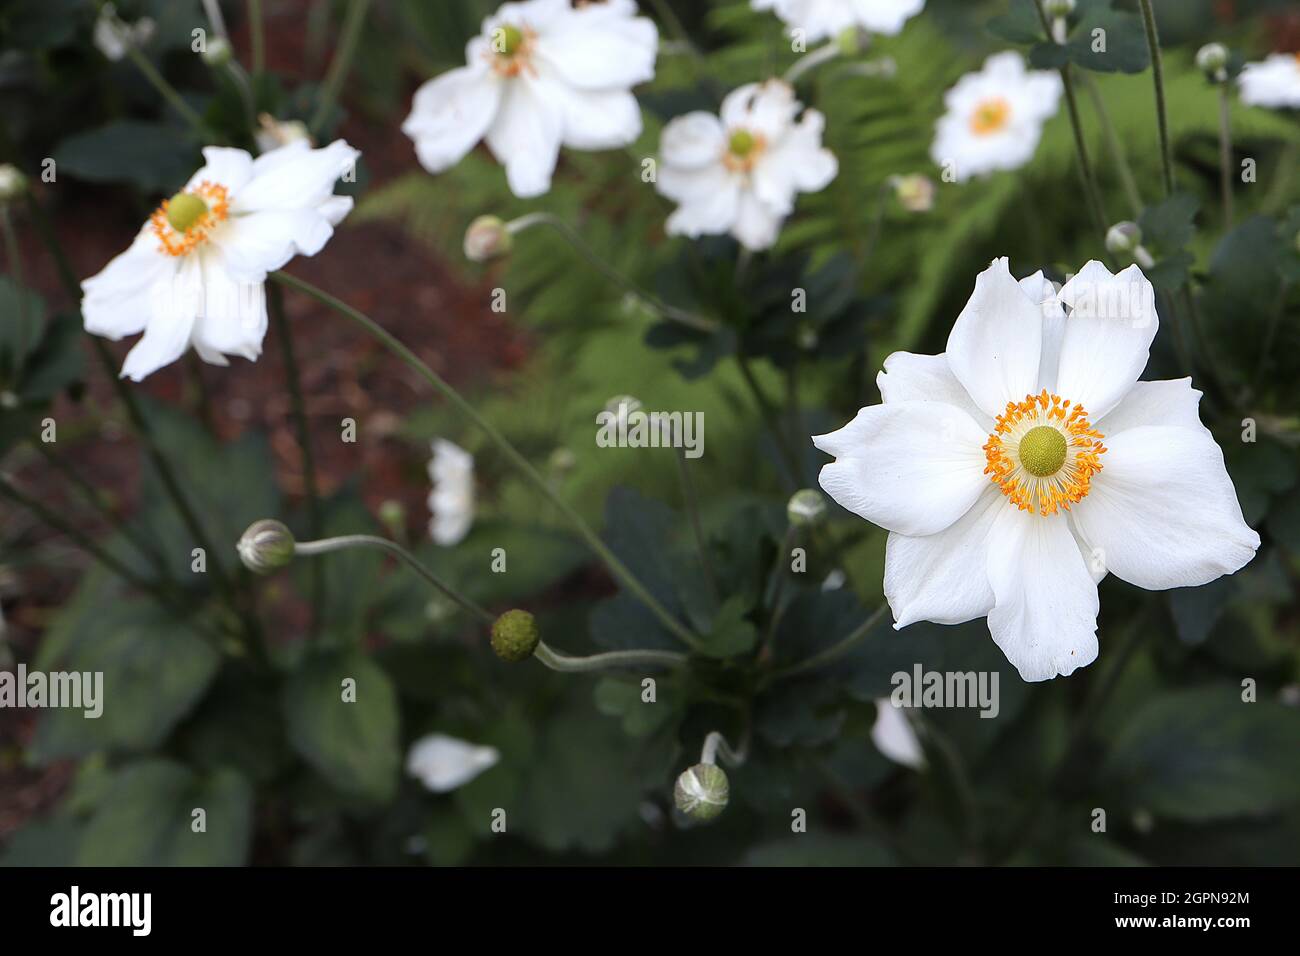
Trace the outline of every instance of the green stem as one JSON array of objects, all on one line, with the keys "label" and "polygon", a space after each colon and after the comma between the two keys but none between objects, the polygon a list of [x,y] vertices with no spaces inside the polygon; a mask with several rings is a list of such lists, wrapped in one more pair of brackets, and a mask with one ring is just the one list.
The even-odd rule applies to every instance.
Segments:
[{"label": "green stem", "polygon": [[702,527],[693,479],[691,478],[684,449],[679,449],[675,454],[683,497],[692,528],[698,556],[706,586],[715,607],[719,604],[720,598],[708,553],[706,541]]},{"label": "green stem", "polygon": [[194,130],[205,143],[210,141],[211,134],[202,118],[180,95],[162,75],[148,58],[132,45],[128,44],[126,48],[127,55],[135,65],[160,94]]},{"label": "green stem", "polygon": [[264,71],[265,63],[265,41],[263,12],[261,0],[248,0],[247,6],[250,28],[251,50],[251,61],[252,71],[255,76],[260,74]]},{"label": "green stem", "polygon": [[799,488],[799,459],[794,450],[789,444],[785,432],[773,407],[762,390],[745,357],[737,351],[735,357],[745,384],[753,397],[768,430],[775,442],[780,456],[788,472],[789,487],[793,490]]},{"label": "green stem", "polygon": [[1220,181],[1225,231],[1232,228],[1234,216],[1233,177],[1232,159],[1231,100],[1226,83],[1219,86],[1219,108]]},{"label": "green stem", "polygon": [[[308,515],[308,532],[314,539],[323,535],[323,518],[309,423],[301,383],[301,378],[291,328],[284,311],[282,291],[279,286],[271,286],[267,291],[267,301],[281,351],[294,421],[301,453],[304,489]],[[314,631],[319,622],[324,590],[323,568],[316,564],[310,574],[310,598]]]},{"label": "green stem", "polygon": [[399,340],[369,317],[333,296],[298,278],[283,272],[274,272],[270,277],[303,293],[357,323],[431,385],[460,412],[472,421],[535,488],[575,527],[591,549],[603,560],[615,577],[655,615],[664,626],[687,645],[697,650],[702,647],[701,639],[677,620],[645,587],[635,575],[605,544],[570,504],[558,495],[530,462],[455,389],[430,368]]},{"label": "green stem", "polygon": [[818,669],[842,656],[863,640],[889,611],[888,604],[882,604],[848,635],[834,645],[798,663],[776,672],[774,677],[778,679],[790,677]]},{"label": "green stem", "polygon": [[661,667],[674,668],[686,666],[688,662],[687,656],[678,652],[659,650],[633,650],[606,652],[582,657],[574,657],[556,651],[543,642],[539,642],[533,655],[544,665],[552,670],[570,673],[584,673],[632,667]]},{"label": "green stem", "polygon": [[435,589],[458,605],[490,626],[496,620],[491,614],[440,578],[405,548],[389,539],[371,535],[356,534],[333,537],[315,541],[295,543],[294,553],[298,556],[318,556],[357,547],[367,547],[385,551],[399,558]]},{"label": "green stem", "polygon": [[1086,72],[1081,74],[1116,167],[1124,193],[1134,219],[1139,217],[1144,207],[1137,184],[1124,147],[1111,120],[1099,87],[1092,75]]},{"label": "green stem", "polygon": [[610,281],[623,287],[644,301],[665,318],[699,331],[712,334],[721,328],[716,322],[669,304],[638,285],[631,279],[611,266],[597,255],[576,230],[556,215],[546,212],[534,212],[509,222],[506,227],[510,233],[516,234],[536,225],[545,225],[555,230],[591,265]]},{"label": "green stem", "polygon": [[840,44],[833,38],[830,42],[815,50],[807,53],[795,62],[786,72],[783,77],[784,82],[792,86],[807,72],[839,56],[841,52]]},{"label": "green stem", "polygon": [[1174,193],[1174,182],[1163,74],[1163,67],[1156,22],[1150,0],[1139,0],[1152,67],[1158,129],[1160,142],[1163,177],[1166,198]]},{"label": "green stem", "polygon": [[739,746],[735,748],[731,747],[722,733],[718,731],[712,731],[707,734],[703,743],[699,762],[703,764],[716,765],[719,758],[731,767],[739,767],[747,761],[750,739],[748,729]]},{"label": "green stem", "polygon": [[211,396],[203,375],[202,362],[198,357],[196,353],[191,351],[187,357],[187,363],[189,367],[190,376],[195,385],[198,415],[207,431],[212,435],[216,436],[216,424],[212,406]]},{"label": "green stem", "polygon": [[316,109],[309,124],[309,130],[315,136],[328,118],[351,64],[360,36],[362,26],[371,0],[351,0],[342,27],[340,42],[326,75]]},{"label": "green stem", "polygon": [[0,227],[2,227],[8,267],[17,291],[18,303],[18,325],[12,373],[16,384],[21,375],[27,356],[29,324],[28,295],[24,281],[24,272],[21,254],[8,203],[0,203]]}]

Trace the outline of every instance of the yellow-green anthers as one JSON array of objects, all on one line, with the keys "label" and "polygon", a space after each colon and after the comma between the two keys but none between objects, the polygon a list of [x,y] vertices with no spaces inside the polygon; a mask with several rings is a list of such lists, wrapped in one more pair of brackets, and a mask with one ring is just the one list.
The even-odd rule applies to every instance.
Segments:
[{"label": "yellow-green anthers", "polygon": [[787,507],[787,515],[789,522],[793,525],[802,527],[815,525],[825,516],[827,509],[825,497],[818,490],[806,488],[796,492],[789,500]]},{"label": "yellow-green anthers", "polygon": [[494,623],[491,632],[491,646],[498,657],[504,661],[514,663],[525,660],[532,656],[540,641],[540,633],[533,615],[523,610],[513,609],[501,614]]},{"label": "yellow-green anthers", "polygon": [[281,522],[264,518],[249,526],[237,544],[237,551],[242,562],[250,571],[259,574],[268,574],[292,563],[296,544],[292,532]]},{"label": "yellow-green anthers", "polygon": [[729,798],[729,783],[726,774],[720,767],[710,763],[700,763],[685,770],[677,779],[674,789],[674,801],[678,810],[693,821],[701,823],[713,820],[726,808]]}]

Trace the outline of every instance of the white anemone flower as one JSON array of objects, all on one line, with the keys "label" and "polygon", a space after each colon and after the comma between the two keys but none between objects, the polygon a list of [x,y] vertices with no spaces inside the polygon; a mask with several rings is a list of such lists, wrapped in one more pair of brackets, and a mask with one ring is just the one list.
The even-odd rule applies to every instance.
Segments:
[{"label": "white anemone flower", "polygon": [[756,10],[772,10],[792,31],[800,29],[803,40],[813,42],[837,35],[846,29],[859,27],[873,33],[892,36],[901,32],[905,22],[923,9],[925,0],[752,0],[752,8]]},{"label": "white anemone flower", "polygon": [[282,267],[296,255],[316,255],[333,235],[333,229],[353,207],[351,197],[333,195],[334,183],[352,167],[360,153],[340,139],[320,150],[300,141],[255,158],[241,149],[208,147],[203,150],[205,162],[182,190],[160,205],[129,247],[98,274],[82,282],[82,310],[86,331],[115,340],[141,332],[145,333],[127,355],[121,374],[137,382],[181,357],[191,345],[207,363],[228,366],[227,355],[239,355],[253,362],[259,357],[267,325],[264,283],[268,273]]},{"label": "white anemone flower", "polygon": [[903,708],[895,706],[889,699],[877,699],[877,716],[871,730],[871,738],[878,751],[893,762],[914,769],[922,769],[926,764],[923,751],[916,733]]},{"label": "white anemone flower", "polygon": [[1251,560],[1261,539],[1244,521],[1220,448],[1198,418],[1199,397],[1189,379],[1139,382],[1158,323],[1153,288],[1136,265],[1114,276],[1100,262],[1090,262],[1057,293],[1041,273],[1017,283],[1003,257],[978,276],[972,296],[952,327],[945,353],[933,356],[894,352],[878,379],[884,404],[866,407],[843,429],[812,439],[818,448],[837,458],[820,471],[821,487],[847,509],[889,531],[883,587],[898,629],[920,620],[952,625],[986,616],[993,639],[1026,682],[1049,679],[1090,663],[1097,656],[1098,583],[1108,571],[1134,586],[1154,590],[1198,586],[1238,570]]},{"label": "white anemone flower", "polygon": [[432,734],[423,737],[413,743],[406,760],[407,773],[421,781],[426,788],[435,793],[445,793],[458,789],[498,763],[500,755],[495,747],[477,745],[443,734]]},{"label": "white anemone flower", "polygon": [[1057,112],[1062,91],[1062,81],[1056,73],[1026,70],[1024,60],[1018,52],[1008,51],[989,56],[980,71],[967,74],[945,93],[944,101],[947,112],[937,123],[931,156],[935,163],[951,171],[952,178],[959,182],[994,171],[1016,169],[1029,162],[1037,148],[1045,121]]},{"label": "white anemone flower", "polygon": [[433,486],[427,499],[430,512],[429,533],[435,543],[442,546],[452,546],[464,539],[472,524],[475,511],[474,478],[474,456],[452,442],[436,438],[432,443],[432,458],[427,469]]},{"label": "white anemone flower", "polygon": [[120,61],[126,56],[129,49],[142,47],[149,41],[155,30],[155,23],[150,17],[143,17],[133,23],[128,23],[119,18],[114,3],[105,3],[100,9],[93,33],[94,44],[106,58],[112,61]]},{"label": "white anemone flower", "polygon": [[1268,56],[1262,62],[1246,64],[1238,79],[1241,101],[1249,105],[1276,108],[1300,108],[1300,53],[1276,53]]},{"label": "white anemone flower", "polygon": [[561,145],[580,150],[613,149],[631,144],[642,132],[642,115],[630,87],[653,79],[659,32],[652,21],[639,16],[635,0],[610,0],[573,7],[569,0],[529,0],[505,4],[484,21],[482,34],[467,43],[467,63],[421,85],[401,130],[414,140],[419,162],[431,173],[440,173],[457,163],[482,139],[506,170],[509,187],[519,197],[534,197],[548,192]]},{"label": "white anemone flower", "polygon": [[663,130],[656,189],[680,206],[667,220],[667,233],[691,236],[729,233],[750,250],[762,250],[774,245],[784,219],[793,211],[796,194],[823,190],[835,176],[838,168],[835,156],[821,145],[825,119],[816,109],[804,109],[789,85],[776,79],[740,87],[724,98],[719,117],[699,110],[673,119]]}]

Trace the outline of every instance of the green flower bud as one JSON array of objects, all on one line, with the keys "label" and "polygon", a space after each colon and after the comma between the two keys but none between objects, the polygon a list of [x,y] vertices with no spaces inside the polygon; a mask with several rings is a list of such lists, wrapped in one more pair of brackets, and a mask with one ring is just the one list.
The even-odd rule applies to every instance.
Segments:
[{"label": "green flower bud", "polygon": [[24,193],[27,183],[26,177],[13,164],[2,164],[0,168],[0,202],[6,202],[17,198]]},{"label": "green flower bud", "polygon": [[1131,254],[1139,247],[1142,241],[1142,231],[1137,224],[1130,221],[1123,221],[1112,226],[1108,231],[1105,238],[1105,245],[1108,251],[1117,254]]},{"label": "green flower bud", "polygon": [[540,641],[540,633],[533,614],[522,610],[514,609],[501,614],[493,624],[491,634],[491,646],[498,657],[507,662],[513,663],[525,660],[532,656]]},{"label": "green flower bud", "polygon": [[295,552],[295,540],[289,529],[280,522],[268,519],[255,522],[244,532],[237,545],[237,550],[243,565],[256,574],[268,574],[291,563]]},{"label": "green flower bud", "polygon": [[1076,4],[1076,0],[1042,0],[1042,8],[1044,13],[1050,18],[1066,17],[1075,11]]},{"label": "green flower bud", "polygon": [[233,59],[233,51],[231,45],[225,38],[218,36],[213,36],[206,41],[205,48],[199,53],[206,65],[214,68],[224,66]]},{"label": "green flower bud", "polygon": [[840,31],[835,40],[841,55],[847,57],[856,55],[868,46],[870,41],[870,36],[868,32],[856,26],[850,26]]},{"label": "green flower bud", "polygon": [[798,491],[790,498],[787,507],[787,517],[791,524],[797,526],[811,526],[816,524],[826,515],[827,507],[825,498],[818,490],[807,488]]},{"label": "green flower bud", "polygon": [[1227,77],[1226,69],[1229,61],[1229,52],[1223,44],[1215,42],[1204,45],[1198,51],[1196,55],[1196,66],[1213,82],[1223,82]]},{"label": "green flower bud", "polygon": [[729,798],[729,783],[725,771],[713,764],[700,763],[684,771],[677,779],[674,789],[674,799],[677,809],[695,822],[707,822],[717,817],[726,808]]},{"label": "green flower bud", "polygon": [[470,225],[466,232],[463,246],[466,257],[471,261],[481,263],[507,254],[511,251],[513,238],[505,222],[499,217],[492,215],[484,215],[476,218]]}]

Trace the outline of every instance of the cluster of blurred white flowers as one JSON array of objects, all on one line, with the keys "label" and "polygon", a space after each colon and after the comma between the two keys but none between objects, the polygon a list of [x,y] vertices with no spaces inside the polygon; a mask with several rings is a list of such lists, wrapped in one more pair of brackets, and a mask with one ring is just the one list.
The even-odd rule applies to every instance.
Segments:
[{"label": "cluster of blurred white flowers", "polygon": [[432,456],[428,468],[432,489],[428,498],[430,536],[437,545],[446,546],[458,544],[469,532],[475,514],[474,459],[471,454],[453,443],[444,439],[435,439],[432,443]]}]

